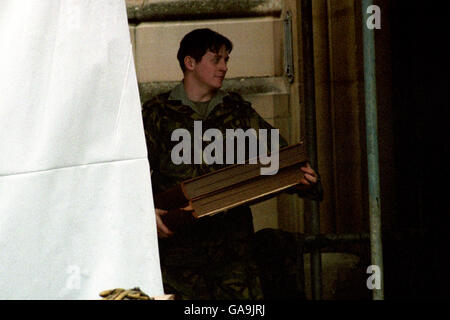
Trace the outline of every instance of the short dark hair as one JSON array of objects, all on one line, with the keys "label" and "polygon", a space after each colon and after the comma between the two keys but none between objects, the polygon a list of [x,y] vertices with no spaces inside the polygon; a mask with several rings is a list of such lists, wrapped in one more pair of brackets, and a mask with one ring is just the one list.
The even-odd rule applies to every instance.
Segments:
[{"label": "short dark hair", "polygon": [[210,29],[206,28],[202,28],[200,29],[196,29],[192,31],[185,35],[181,41],[177,56],[180,66],[183,72],[185,71],[184,58],[187,56],[191,56],[197,62],[199,62],[205,53],[209,50],[217,54],[223,45],[229,54],[232,50],[233,46],[231,41],[224,36]]}]

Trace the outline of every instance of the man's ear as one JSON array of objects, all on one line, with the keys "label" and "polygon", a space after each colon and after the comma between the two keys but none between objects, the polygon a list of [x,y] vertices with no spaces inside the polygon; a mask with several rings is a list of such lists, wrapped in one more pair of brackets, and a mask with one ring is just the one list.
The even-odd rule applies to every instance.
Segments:
[{"label": "man's ear", "polygon": [[190,71],[192,71],[194,69],[195,65],[195,59],[190,56],[186,56],[184,59],[184,64],[186,69]]}]

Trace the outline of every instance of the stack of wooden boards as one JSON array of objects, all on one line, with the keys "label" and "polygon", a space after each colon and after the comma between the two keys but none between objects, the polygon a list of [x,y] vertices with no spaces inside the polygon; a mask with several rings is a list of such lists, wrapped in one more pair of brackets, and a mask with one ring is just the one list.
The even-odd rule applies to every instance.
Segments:
[{"label": "stack of wooden boards", "polygon": [[[263,166],[259,160],[254,164],[247,162],[243,164],[230,165],[219,170],[185,181],[178,185],[155,196],[154,199],[156,208],[168,210],[169,213],[163,216],[163,222],[172,230],[176,229],[179,225],[195,219],[211,215],[245,204],[252,204],[274,196],[300,183],[303,176],[300,168],[308,161],[304,143],[298,143],[279,150],[279,168],[277,173],[273,175],[262,175],[260,170]],[[189,212],[179,209],[189,205],[193,209],[192,214],[185,214]]]}]

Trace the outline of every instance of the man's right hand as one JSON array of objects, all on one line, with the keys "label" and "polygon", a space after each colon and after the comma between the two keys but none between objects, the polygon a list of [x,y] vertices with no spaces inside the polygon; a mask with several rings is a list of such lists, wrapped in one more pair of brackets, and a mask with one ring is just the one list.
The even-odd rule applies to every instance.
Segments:
[{"label": "man's right hand", "polygon": [[173,235],[173,233],[163,222],[161,218],[161,216],[167,214],[167,212],[169,211],[156,208],[155,207],[155,212],[157,228],[157,233],[159,238],[167,238]]}]

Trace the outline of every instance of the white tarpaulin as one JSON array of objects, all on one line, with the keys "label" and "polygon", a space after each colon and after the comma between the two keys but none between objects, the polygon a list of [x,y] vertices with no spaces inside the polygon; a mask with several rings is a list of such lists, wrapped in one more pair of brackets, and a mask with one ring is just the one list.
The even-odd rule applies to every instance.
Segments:
[{"label": "white tarpaulin", "polygon": [[150,296],[163,295],[149,167],[139,97],[124,0],[33,0],[27,1],[1,0],[0,8],[0,299],[98,299],[99,292],[106,289],[139,287]]}]

